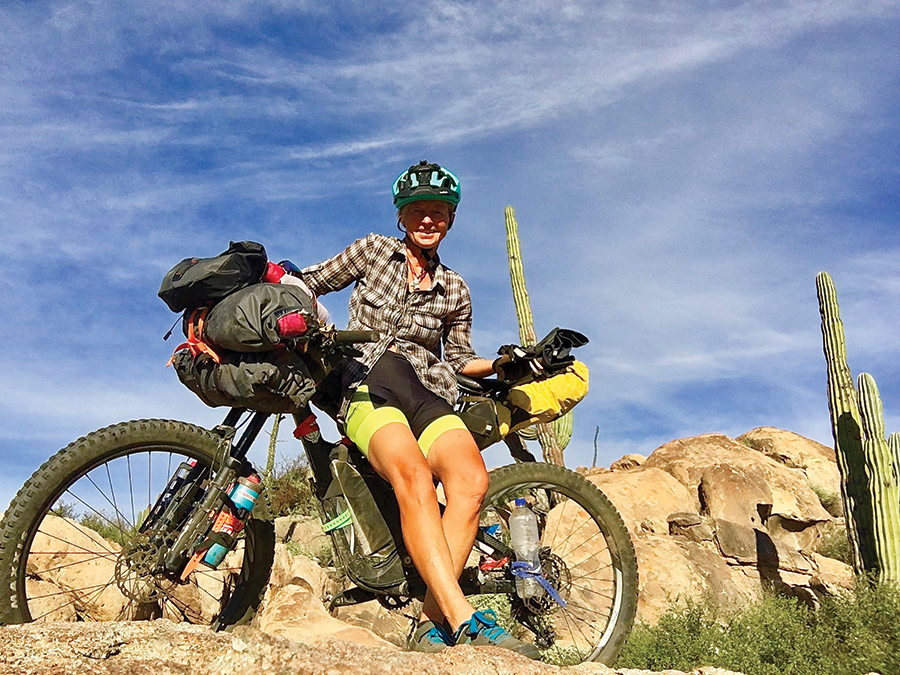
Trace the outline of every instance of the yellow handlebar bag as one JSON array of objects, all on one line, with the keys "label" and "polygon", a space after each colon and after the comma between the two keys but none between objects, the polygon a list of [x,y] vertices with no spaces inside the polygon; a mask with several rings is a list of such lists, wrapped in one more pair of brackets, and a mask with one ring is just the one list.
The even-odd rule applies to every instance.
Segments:
[{"label": "yellow handlebar bag", "polygon": [[510,431],[514,432],[534,424],[551,422],[569,411],[584,398],[588,391],[588,368],[583,362],[573,361],[565,369],[550,377],[514,386],[507,393],[505,403],[511,407]]}]

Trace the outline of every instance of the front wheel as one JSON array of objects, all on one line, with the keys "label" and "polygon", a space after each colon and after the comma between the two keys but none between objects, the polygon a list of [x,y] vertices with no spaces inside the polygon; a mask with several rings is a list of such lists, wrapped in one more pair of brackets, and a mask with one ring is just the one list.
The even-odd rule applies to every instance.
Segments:
[{"label": "front wheel", "polygon": [[160,420],[138,420],[107,427],[79,439],[54,455],[29,479],[14,498],[0,526],[0,624],[46,621],[168,619],[225,626],[240,621],[258,605],[273,560],[274,530],[271,522],[258,519],[267,511],[265,502],[256,505],[238,547],[216,570],[201,566],[184,582],[156,573],[153,561],[159,557],[138,529],[182,461],[212,468],[222,438],[211,432],[188,423]]},{"label": "front wheel", "polygon": [[[517,638],[531,642],[541,650],[542,660],[559,665],[568,665],[586,661],[598,661],[611,665],[621,650],[632,626],[637,606],[638,575],[635,553],[625,525],[612,503],[598,488],[581,476],[565,468],[544,463],[522,463],[492,470],[480,522],[482,534],[476,544],[475,555],[467,571],[477,596],[468,598],[477,609],[494,608],[502,625]],[[512,571],[513,558],[509,538],[509,517],[517,498],[523,498],[538,519],[541,547],[539,557],[545,583],[540,591],[523,599],[516,590],[516,579]]]}]

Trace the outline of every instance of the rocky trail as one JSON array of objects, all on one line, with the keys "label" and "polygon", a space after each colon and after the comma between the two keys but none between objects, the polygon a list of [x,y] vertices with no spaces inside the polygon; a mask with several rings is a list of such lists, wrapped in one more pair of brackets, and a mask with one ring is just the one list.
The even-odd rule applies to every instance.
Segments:
[{"label": "rocky trail", "polygon": [[[739,608],[772,589],[816,605],[817,599],[852,583],[852,569],[819,551],[823,538],[844,526],[841,518],[824,509],[821,496],[840,492],[833,450],[797,435],[773,428],[759,428],[733,440],[717,433],[669,442],[647,456],[626,456],[608,468],[578,469],[604,491],[622,515],[636,548],[640,578],[638,619],[652,625],[672,603],[688,599],[711,600],[725,610]],[[229,633],[214,633],[206,628],[162,620],[134,622],[88,622],[73,608],[69,622],[0,627],[0,674],[92,675],[133,674],[251,675],[368,673],[478,675],[557,673],[561,669],[494,648],[455,647],[433,656],[402,651],[410,620],[373,602],[339,610],[335,617],[326,612],[320,598],[340,590],[334,574],[313,560],[327,540],[316,520],[278,519],[275,562],[265,600],[251,626],[242,626]],[[29,567],[30,582],[66,591],[65,561],[56,560],[47,570]],[[116,618],[123,600],[112,592],[96,601],[96,617]],[[566,668],[564,672],[633,675],[647,671],[618,670],[591,663]],[[85,555],[96,543],[97,533],[82,531],[84,538],[69,555]],[[695,674],[720,675],[727,671],[705,668]],[[97,575],[108,580],[110,573],[98,563]]]},{"label": "rocky trail", "polygon": [[[598,664],[582,664],[563,669],[539,663],[498,648],[458,646],[436,655],[415,654],[385,647],[375,647],[329,638],[310,643],[287,640],[247,626],[237,628],[231,633],[214,633],[206,628],[159,620],[151,622],[55,623],[39,625],[33,624],[0,628],[0,674],[5,675],[394,675],[546,675],[563,672],[573,675],[650,675],[649,671],[611,669]],[[711,668],[703,668],[692,672],[697,675],[728,675],[729,671]],[[678,675],[677,671],[665,671],[666,675]]]}]

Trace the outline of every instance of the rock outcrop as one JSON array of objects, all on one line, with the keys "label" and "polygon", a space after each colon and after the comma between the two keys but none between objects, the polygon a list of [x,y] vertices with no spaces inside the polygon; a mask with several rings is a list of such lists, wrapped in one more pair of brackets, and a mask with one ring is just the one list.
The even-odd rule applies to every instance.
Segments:
[{"label": "rock outcrop", "polygon": [[[458,646],[434,656],[367,646],[336,639],[324,639],[311,644],[271,635],[247,626],[238,627],[231,633],[213,633],[207,628],[159,620],[150,622],[66,623],[32,624],[0,628],[0,675],[239,675],[544,675],[552,675],[561,671],[556,667],[536,662],[499,648]],[[592,662],[566,668],[567,675],[654,675],[648,671],[616,670]],[[693,675],[729,675],[728,671],[711,668],[694,670]],[[679,675],[677,671],[665,671],[665,675]]]},{"label": "rock outcrop", "polygon": [[798,596],[814,604],[818,595],[852,583],[852,569],[846,564],[818,554],[817,545],[825,527],[843,526],[823,506],[817,493],[839,494],[839,478],[833,450],[791,432],[767,427],[752,430],[735,441],[723,435],[711,434],[673,441],[658,448],[641,463],[615,462],[609,472],[583,471],[614,502],[632,535],[638,559],[640,579],[639,619],[653,624],[672,603],[688,599],[711,600],[728,611],[760,598],[766,587]]}]

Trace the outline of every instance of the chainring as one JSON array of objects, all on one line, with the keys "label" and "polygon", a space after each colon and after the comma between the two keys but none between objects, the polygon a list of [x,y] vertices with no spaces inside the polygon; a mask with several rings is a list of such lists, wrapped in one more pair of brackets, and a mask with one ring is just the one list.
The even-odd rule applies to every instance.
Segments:
[{"label": "chainring", "polygon": [[387,610],[392,611],[403,609],[411,603],[412,597],[402,596],[378,595],[377,599],[378,603]]}]

